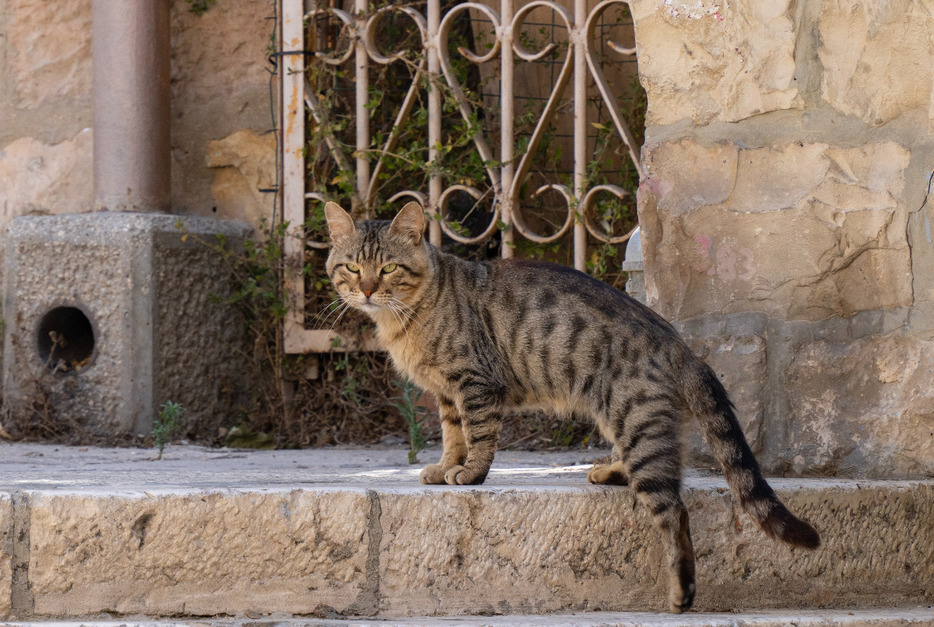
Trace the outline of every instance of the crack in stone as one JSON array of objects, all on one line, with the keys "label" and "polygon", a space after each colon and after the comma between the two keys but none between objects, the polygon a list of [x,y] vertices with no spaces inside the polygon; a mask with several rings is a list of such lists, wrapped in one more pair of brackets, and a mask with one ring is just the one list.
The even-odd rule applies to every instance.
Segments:
[{"label": "crack in stone", "polygon": [[344,614],[362,616],[377,616],[380,609],[380,553],[382,541],[381,506],[379,495],[374,490],[367,490],[366,492],[369,503],[369,509],[367,533],[368,544],[365,568],[365,581],[364,586],[354,602],[346,610]]},{"label": "crack in stone", "polygon": [[31,505],[29,497],[26,493],[20,491],[12,492],[13,516],[12,578],[11,608],[13,616],[20,619],[31,617],[34,613],[35,601],[29,580]]}]

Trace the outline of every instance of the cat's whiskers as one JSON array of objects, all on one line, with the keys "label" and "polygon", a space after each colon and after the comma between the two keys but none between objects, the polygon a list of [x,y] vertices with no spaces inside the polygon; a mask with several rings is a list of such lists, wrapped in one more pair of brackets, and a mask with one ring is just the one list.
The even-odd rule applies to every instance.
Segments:
[{"label": "cat's whiskers", "polygon": [[409,323],[416,322],[421,324],[422,320],[417,311],[397,297],[392,296],[390,302],[399,307],[400,311],[406,315],[406,319]]},{"label": "cat's whiskers", "polygon": [[332,332],[336,325],[352,306],[350,303],[345,300],[341,305],[336,311],[339,312],[337,316],[328,329]]},{"label": "cat's whiskers", "polygon": [[[317,328],[319,323],[323,326],[330,317],[341,310],[341,308],[347,304],[343,297],[339,295],[338,297],[326,305],[322,309],[319,313],[312,318],[311,322],[312,326]],[[336,303],[341,303],[341,306],[331,309]]]}]

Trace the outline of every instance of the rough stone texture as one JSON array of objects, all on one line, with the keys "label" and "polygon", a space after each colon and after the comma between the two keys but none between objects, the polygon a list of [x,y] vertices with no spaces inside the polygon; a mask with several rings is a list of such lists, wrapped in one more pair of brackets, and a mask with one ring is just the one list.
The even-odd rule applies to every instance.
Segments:
[{"label": "rough stone texture", "polygon": [[[4,347],[4,396],[13,424],[30,420],[36,407],[47,406],[56,418],[74,421],[97,434],[148,433],[156,407],[168,400],[184,403],[191,425],[226,413],[238,393],[230,381],[238,369],[231,357],[239,342],[235,316],[208,302],[210,292],[224,294],[228,287],[224,260],[200,243],[220,231],[233,240],[246,234],[246,226],[212,220],[138,214],[97,213],[80,215],[19,217],[8,226],[4,290],[5,334]],[[54,373],[38,350],[40,322],[49,310],[62,306],[79,308],[90,321],[94,335],[93,354],[78,370]],[[192,236],[187,238],[175,225],[180,221]]]},{"label": "rough stone texture", "polygon": [[856,339],[818,338],[798,343],[780,374],[780,381],[790,400],[786,423],[797,426],[788,430],[786,455],[792,459],[792,472],[857,476],[934,476],[934,391],[931,386],[931,374],[934,370],[934,342],[897,334]]},{"label": "rough stone texture", "polygon": [[[611,611],[645,609],[667,616],[658,536],[628,487],[588,486],[582,452],[542,453],[501,451],[484,487],[419,486],[416,468],[407,464],[404,448],[238,451],[171,445],[160,462],[153,451],[0,443],[0,485],[17,487],[17,524],[30,533],[16,536],[34,602],[21,597],[15,611],[21,618],[35,607],[35,618],[67,619],[103,611],[156,617],[278,612],[357,615],[390,618],[398,616],[568,612],[584,608]],[[698,609],[744,612],[770,607],[788,612],[810,608],[906,607],[934,602],[934,518],[934,482],[807,479],[769,480],[789,507],[818,526],[825,544],[815,552],[796,551],[767,539],[745,515],[734,510],[723,480],[692,471],[685,481],[684,497],[690,513],[698,564]],[[426,462],[437,461],[439,450],[425,451]]]},{"label": "rough stone texture", "polygon": [[928,132],[934,132],[934,81],[929,70],[934,58],[934,16],[926,2],[873,0],[855,5],[844,0],[821,2],[819,25],[820,48],[819,59],[823,66],[822,81],[822,99],[844,113],[857,116],[869,124],[878,126],[890,121],[909,109],[922,108],[930,114]]},{"label": "rough stone texture", "polygon": [[[20,107],[33,107],[64,96],[90,92],[91,78],[90,48],[91,44],[91,0],[79,0],[60,6],[39,0],[7,0],[5,10],[9,11],[6,61],[12,84],[13,101]],[[54,38],[47,35],[51,30],[57,34]]]},{"label": "rough stone texture", "polygon": [[[733,395],[740,419],[758,457],[770,472],[851,476],[924,477],[934,472],[934,412],[923,380],[929,379],[934,337],[934,251],[932,234],[931,174],[934,163],[934,83],[927,68],[934,64],[934,17],[926,4],[907,2],[720,3],[643,0],[634,5],[640,69],[650,100],[643,157],[648,173],[638,196],[648,303],[680,327],[691,345],[709,361]],[[752,86],[773,88],[771,105],[732,107],[731,96]],[[696,431],[687,438],[693,461],[711,463]],[[755,32],[758,57],[734,43]],[[733,67],[741,68],[742,78],[721,82]]]},{"label": "rough stone texture", "polygon": [[[92,72],[91,43],[92,0],[77,0],[60,5],[42,0],[0,0],[0,121],[0,149],[13,148],[29,157],[30,170],[0,157],[0,180],[13,182],[13,196],[5,183],[0,190],[0,208],[7,218],[40,209],[52,213],[83,211],[90,208],[92,158],[89,138],[80,140],[82,130],[93,126],[91,94]],[[262,134],[273,127],[266,56],[272,30],[272,5],[266,0],[229,0],[197,17],[186,0],[172,0],[172,75],[173,209],[185,213],[211,215],[219,203],[212,198],[210,185],[215,173],[205,164],[209,143],[243,129]],[[249,206],[255,190],[244,191],[243,199],[225,198],[220,204]],[[19,168],[14,177],[4,174],[4,165]],[[37,172],[36,160],[41,158],[42,170]]]},{"label": "rough stone texture", "polygon": [[71,138],[81,129],[91,125],[91,0],[77,0],[60,5],[39,0],[0,0],[0,120],[0,147],[20,137],[33,136],[43,143],[56,144]]},{"label": "rough stone texture", "polygon": [[90,129],[85,129],[72,139],[50,146],[30,137],[18,139],[0,148],[0,228],[17,215],[75,213],[90,210],[93,196],[92,133]]},{"label": "rough stone texture", "polygon": [[37,616],[62,617],[108,612],[162,616],[185,615],[189,616],[281,611],[305,614],[320,611],[346,611],[366,590],[369,500],[365,492],[353,489],[262,493],[227,492],[154,495],[59,495],[48,493],[32,495],[29,575]]},{"label": "rough stone texture", "polygon": [[420,612],[431,614],[498,613],[546,613],[563,609],[648,609],[660,605],[667,592],[655,574],[663,556],[657,543],[641,541],[644,521],[631,510],[632,493],[622,490],[607,490],[598,498],[584,490],[425,490],[418,492],[380,494],[383,537],[380,560],[381,611],[390,617]]},{"label": "rough stone texture", "polygon": [[208,146],[207,166],[216,170],[215,179],[211,188],[216,204],[218,217],[243,221],[257,225],[261,219],[270,217],[273,205],[274,194],[258,190],[275,188],[276,182],[276,137],[272,134],[261,136],[246,130],[239,130],[224,139],[210,142]]},{"label": "rough stone texture", "polygon": [[[720,143],[707,147],[686,138],[645,148],[644,156],[651,179],[643,188],[643,237],[646,261],[655,270],[647,277],[647,290],[663,315],[675,319],[687,319],[713,310],[725,313],[754,310],[785,319],[820,320],[832,315],[851,315],[857,311],[906,306],[912,304],[910,248],[906,236],[908,210],[899,202],[911,153],[897,144],[886,142],[845,149],[820,143],[744,149]],[[702,181],[696,188],[687,182]]]},{"label": "rough stone texture", "polygon": [[714,2],[710,0],[638,0],[631,5],[635,23],[640,75],[648,96],[647,125],[664,125],[688,118],[701,125],[714,121],[735,121],[771,111],[799,108],[803,105],[795,83],[795,30],[789,11],[790,0],[767,2]]},{"label": "rough stone texture", "polygon": [[[380,493],[382,539],[380,562],[381,613],[392,617],[418,612],[442,614],[489,613],[541,613],[572,610],[660,609],[665,606],[667,579],[658,575],[662,556],[656,532],[642,509],[632,510],[633,495],[628,489],[570,489],[430,490]],[[714,611],[775,607],[857,607],[867,602],[869,594],[883,594],[892,605],[933,596],[934,556],[926,549],[934,539],[934,518],[921,514],[934,498],[930,484],[917,488],[904,484],[825,490],[781,490],[790,508],[812,521],[823,534],[825,546],[814,553],[791,549],[768,540],[744,515],[734,511],[725,489],[690,483],[684,499],[691,513],[692,530],[698,562],[697,610]]]},{"label": "rough stone texture", "polygon": [[[934,401],[929,383],[934,364],[934,342],[905,333],[906,312],[874,312],[816,322],[789,322],[770,318],[760,313],[704,316],[677,324],[695,351],[709,362],[725,385],[737,407],[738,416],[758,460],[768,473],[860,477],[926,477],[934,474]],[[689,425],[688,451],[694,464],[715,465],[694,421]]]},{"label": "rough stone texture", "polygon": [[[172,142],[172,172],[173,206],[186,212],[211,215],[213,208],[232,207],[230,198],[213,199],[211,184],[215,174],[207,165],[210,142],[228,137],[239,128],[262,134],[274,127],[266,55],[274,22],[264,19],[273,15],[273,6],[266,0],[234,0],[212,7],[200,16],[193,14],[186,0],[172,0]],[[244,189],[240,206],[249,206],[254,200],[255,189]],[[247,182],[252,185],[253,174],[246,174]]]},{"label": "rough stone texture", "polygon": [[14,527],[13,504],[9,495],[0,493],[0,619],[10,615],[13,584],[13,561]]}]

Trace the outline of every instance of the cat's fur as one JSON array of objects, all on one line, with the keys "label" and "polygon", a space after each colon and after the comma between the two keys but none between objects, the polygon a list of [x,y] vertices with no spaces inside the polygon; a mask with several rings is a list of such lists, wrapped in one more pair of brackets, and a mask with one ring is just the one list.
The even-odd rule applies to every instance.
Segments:
[{"label": "cat's fur", "polygon": [[816,548],[821,540],[813,527],[792,515],[767,484],[745,439],[723,386],[710,368],[692,353],[674,329],[655,312],[607,285],[573,269],[546,263],[510,260],[470,262],[442,252],[424,240],[424,213],[417,203],[408,203],[392,222],[376,221],[355,223],[337,203],[327,203],[326,214],[333,244],[326,269],[344,302],[367,313],[376,323],[378,337],[399,370],[436,397],[441,411],[443,451],[439,464],[426,466],[419,476],[423,484],[478,484],[484,481],[492,463],[503,413],[518,408],[536,408],[590,415],[608,441],[614,443],[614,463],[594,466],[587,478],[594,483],[631,484],[639,500],[653,516],[666,550],[670,582],[669,609],[679,613],[692,605],[695,588],[695,565],[687,511],[680,497],[682,468],[678,434],[682,416],[694,414],[701,422],[707,443],[722,466],[734,498],[768,535],[798,547]]}]

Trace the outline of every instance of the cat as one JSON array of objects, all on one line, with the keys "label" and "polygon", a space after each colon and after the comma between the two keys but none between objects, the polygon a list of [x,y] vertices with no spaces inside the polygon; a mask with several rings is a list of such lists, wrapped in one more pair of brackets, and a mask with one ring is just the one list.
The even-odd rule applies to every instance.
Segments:
[{"label": "cat", "polygon": [[555,264],[507,259],[473,263],[443,252],[424,239],[425,216],[419,203],[407,203],[392,221],[357,222],[335,202],[324,206],[332,244],[325,268],[342,301],[368,315],[375,323],[379,342],[386,348],[398,370],[436,397],[440,411],[443,451],[439,463],[427,466],[419,473],[422,484],[481,484],[491,468],[503,412],[529,408],[590,415],[613,449],[612,463],[595,465],[587,475],[590,483],[630,485],[662,534],[670,585],[669,608],[677,614],[691,607],[695,593],[695,562],[687,511],[680,495],[682,467],[678,433],[682,416],[693,414],[701,423],[707,443],[722,466],[733,496],[768,535],[794,546],[814,549],[821,543],[817,530],[789,512],[766,482],[744,436],[724,387],[711,369],[690,350],[671,325],[651,309],[584,273]]}]

